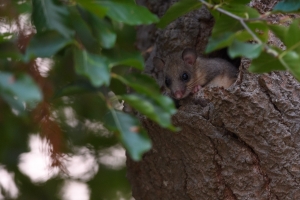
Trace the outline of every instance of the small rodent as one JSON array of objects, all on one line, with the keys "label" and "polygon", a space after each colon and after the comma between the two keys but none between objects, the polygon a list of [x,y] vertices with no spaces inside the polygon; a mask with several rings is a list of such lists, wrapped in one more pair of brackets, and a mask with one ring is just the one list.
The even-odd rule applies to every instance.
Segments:
[{"label": "small rodent", "polygon": [[197,93],[201,88],[209,86],[214,86],[227,88],[231,86],[235,81],[237,77],[238,69],[226,60],[219,58],[207,58],[199,57],[194,49],[190,48],[187,48],[183,50],[182,54],[173,54],[167,57],[167,59],[163,60],[161,58],[155,57],[153,59],[153,63],[156,70],[163,73],[165,87],[169,89],[171,94],[172,98],[177,99],[182,99],[186,97],[191,93]]}]

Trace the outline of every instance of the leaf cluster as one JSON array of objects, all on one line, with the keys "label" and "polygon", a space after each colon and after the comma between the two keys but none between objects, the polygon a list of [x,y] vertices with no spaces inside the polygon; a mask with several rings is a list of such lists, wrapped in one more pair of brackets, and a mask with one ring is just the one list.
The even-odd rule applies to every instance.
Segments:
[{"label": "leaf cluster", "polygon": [[[171,121],[171,117],[176,111],[172,100],[160,94],[159,88],[153,79],[141,73],[144,68],[144,60],[140,52],[134,47],[136,25],[156,23],[160,20],[146,8],[138,5],[133,0],[72,0],[68,1],[52,0],[14,0],[4,2],[0,9],[4,8],[0,20],[1,29],[0,38],[0,47],[1,51],[0,62],[0,106],[2,113],[0,120],[1,124],[0,145],[0,162],[7,170],[15,172],[16,182],[20,183],[19,188],[22,197],[30,199],[57,199],[58,186],[62,184],[62,178],[52,180],[40,185],[33,184],[17,167],[20,155],[28,150],[27,144],[30,134],[38,133],[47,140],[51,150],[52,166],[64,169],[62,155],[74,154],[73,148],[88,147],[91,153],[98,159],[97,154],[120,143],[125,147],[130,157],[134,160],[140,160],[143,154],[151,148],[151,140],[135,116],[121,111],[124,102],[160,125],[171,130],[176,130]],[[98,162],[100,169],[93,179],[87,182],[92,191],[91,196],[96,199],[103,198],[115,199],[118,191],[126,196],[129,191],[129,185],[125,179],[125,170],[114,170]],[[129,87],[132,92],[128,94]],[[96,186],[101,186],[100,191]]]},{"label": "leaf cluster", "polygon": [[[228,53],[232,58],[239,57],[245,57],[253,60],[249,70],[252,72],[260,73],[269,72],[275,70],[288,70],[300,81],[299,60],[300,50],[299,46],[300,42],[299,29],[299,19],[283,18],[281,23],[275,25],[268,22],[268,16],[282,12],[290,12],[297,13],[300,9],[300,5],[298,1],[292,0],[285,0],[278,3],[274,8],[272,12],[261,15],[257,10],[248,6],[249,0],[242,0],[244,1],[236,0],[208,1],[201,0],[181,0],[170,8],[158,23],[158,27],[163,28],[169,24],[173,20],[190,11],[198,8],[203,4],[209,9],[215,20],[215,24],[206,49],[207,53],[214,51],[221,48],[228,47]],[[268,39],[270,30],[284,43],[285,51],[269,44]],[[290,25],[285,26],[287,20]]]}]

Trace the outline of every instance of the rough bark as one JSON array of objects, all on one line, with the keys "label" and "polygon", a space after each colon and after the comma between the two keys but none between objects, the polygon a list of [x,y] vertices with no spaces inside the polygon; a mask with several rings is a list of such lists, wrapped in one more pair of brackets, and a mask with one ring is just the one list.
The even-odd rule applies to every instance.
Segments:
[{"label": "rough bark", "polygon": [[[259,75],[249,73],[245,68],[250,63],[245,60],[240,68],[239,77],[235,84],[227,90],[220,88],[206,88],[198,94],[181,102],[178,112],[173,118],[174,125],[181,127],[181,131],[175,133],[161,128],[149,120],[140,117],[153,142],[153,147],[151,151],[145,154],[141,162],[137,162],[127,159],[128,177],[132,186],[133,196],[138,200],[176,199],[181,200],[217,199],[232,200],[239,199],[244,200],[277,199],[292,200],[300,198],[300,84],[287,72],[275,72]],[[145,51],[155,43],[155,47],[148,57],[147,67],[148,73],[152,71],[151,57],[155,55],[164,56],[171,52],[180,51],[187,46],[195,46],[199,52],[203,51],[213,24],[213,19],[204,7],[176,20],[164,30],[156,31],[154,26],[148,27],[140,27],[138,31],[139,35],[137,45],[140,49]],[[148,1],[139,1],[160,16],[172,2],[168,0],[162,7],[156,6],[161,2]],[[275,1],[258,1],[251,4],[255,7],[259,4],[265,5],[265,12],[273,5]]]}]

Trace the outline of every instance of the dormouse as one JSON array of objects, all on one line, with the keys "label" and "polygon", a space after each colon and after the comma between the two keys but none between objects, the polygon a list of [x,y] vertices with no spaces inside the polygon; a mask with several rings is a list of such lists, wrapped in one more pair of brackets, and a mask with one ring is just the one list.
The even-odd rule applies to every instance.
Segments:
[{"label": "dormouse", "polygon": [[186,97],[191,93],[195,93],[199,91],[202,87],[214,86],[227,88],[231,86],[235,81],[237,76],[238,69],[226,60],[219,58],[206,58],[198,56],[196,51],[191,48],[185,48],[181,54],[173,54],[164,59],[156,57],[153,58],[153,63],[155,68],[163,73],[165,87],[169,89],[171,94],[172,98],[177,99],[182,99]]}]

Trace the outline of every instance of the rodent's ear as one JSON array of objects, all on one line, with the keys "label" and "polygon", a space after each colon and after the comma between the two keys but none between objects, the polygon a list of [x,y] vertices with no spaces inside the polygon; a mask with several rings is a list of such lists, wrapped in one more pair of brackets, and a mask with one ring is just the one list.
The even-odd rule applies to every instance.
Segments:
[{"label": "rodent's ear", "polygon": [[153,60],[153,64],[155,68],[159,71],[162,71],[164,67],[165,63],[164,62],[161,58],[157,57],[154,57]]},{"label": "rodent's ear", "polygon": [[182,54],[182,58],[184,61],[185,62],[191,65],[193,65],[195,62],[197,58],[197,54],[195,50],[196,49],[189,48],[187,48],[183,50]]}]

